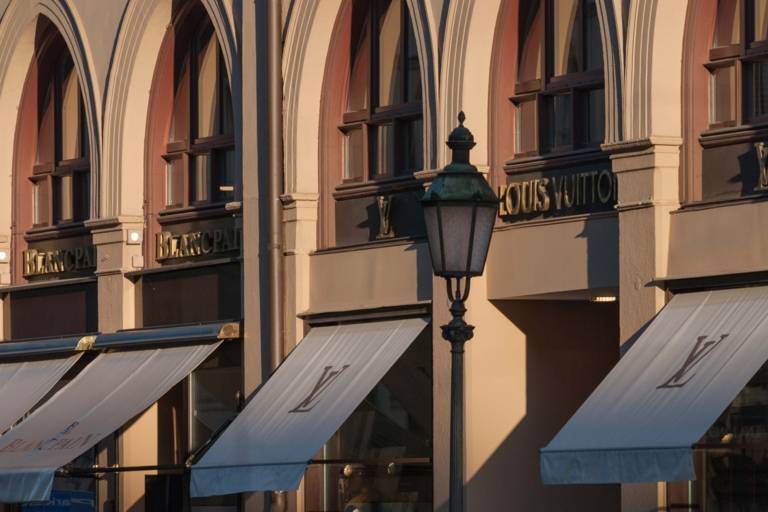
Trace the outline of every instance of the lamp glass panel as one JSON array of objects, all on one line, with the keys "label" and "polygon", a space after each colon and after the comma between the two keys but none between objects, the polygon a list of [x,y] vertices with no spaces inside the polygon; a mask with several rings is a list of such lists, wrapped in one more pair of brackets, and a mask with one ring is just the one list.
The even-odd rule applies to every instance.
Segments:
[{"label": "lamp glass panel", "polygon": [[442,240],[440,236],[438,216],[436,205],[424,205],[423,209],[426,228],[426,232],[428,237],[428,242],[432,259],[432,263],[434,272],[439,275],[443,271],[441,253],[442,255]]},{"label": "lamp glass panel", "polygon": [[472,212],[473,206],[469,204],[442,204],[440,208],[445,258],[445,272],[463,274],[467,272],[470,247],[469,249],[472,221]]},{"label": "lamp glass panel", "polygon": [[470,269],[473,274],[481,274],[485,264],[497,210],[495,205],[482,205],[477,207],[477,211],[475,220],[474,239],[472,250],[472,259]]}]

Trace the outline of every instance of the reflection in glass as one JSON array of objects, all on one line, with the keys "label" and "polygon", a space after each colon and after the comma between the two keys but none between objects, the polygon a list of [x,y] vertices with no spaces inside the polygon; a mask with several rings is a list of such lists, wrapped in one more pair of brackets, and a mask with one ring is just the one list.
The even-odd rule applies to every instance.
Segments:
[{"label": "reflection in glass", "polygon": [[716,68],[711,72],[710,124],[734,121],[736,117],[736,81],[735,66],[728,66]]},{"label": "reflection in glass", "polygon": [[419,60],[414,30],[410,19],[406,19],[405,22],[407,34],[406,48],[407,50],[406,62],[407,68],[407,91],[406,102],[421,101],[422,97],[421,92],[421,80]]},{"label": "reflection in glass", "polygon": [[754,114],[756,117],[760,117],[768,115],[768,61],[757,61],[752,66],[754,78]]},{"label": "reflection in glass", "polygon": [[406,140],[407,150],[406,167],[405,172],[410,173],[423,169],[423,123],[421,119],[417,119],[407,123],[407,135]]},{"label": "reflection in glass", "polygon": [[52,81],[46,84],[43,84],[40,93],[41,99],[38,104],[38,110],[39,122],[36,160],[38,164],[54,163],[55,159],[55,125],[54,86]]},{"label": "reflection in glass", "polygon": [[44,225],[48,223],[49,211],[49,190],[48,192],[49,182],[46,178],[39,180],[35,180],[32,185],[33,191],[32,209],[33,225]]},{"label": "reflection in glass", "polygon": [[376,164],[374,172],[379,176],[388,176],[393,174],[394,160],[394,129],[392,124],[384,124],[376,127]]},{"label": "reflection in glass", "polygon": [[558,76],[585,70],[581,52],[582,42],[582,30],[580,24],[581,12],[581,0],[557,0],[554,4],[554,75]]},{"label": "reflection in glass", "polygon": [[518,81],[522,83],[541,78],[542,74],[541,66],[542,62],[544,22],[544,11],[542,3],[538,3],[535,14],[529,26],[525,28],[525,37],[518,70]]},{"label": "reflection in glass", "polygon": [[78,81],[76,73],[71,70],[64,79],[62,86],[61,121],[62,137],[61,143],[62,159],[65,160],[78,158],[81,145],[80,137],[81,135],[79,113],[80,115],[80,93]]},{"label": "reflection in glass", "polygon": [[[368,107],[368,101],[369,81],[368,70],[370,58],[370,32],[368,29],[369,20],[367,16],[359,22],[363,25],[359,27],[352,27],[353,33],[357,29],[359,29],[358,41],[353,41],[355,44],[353,54],[352,66],[350,74],[347,98],[347,111],[352,112],[364,110]],[[353,9],[361,9],[360,4],[356,3]]]},{"label": "reflection in glass", "polygon": [[344,180],[358,180],[362,178],[364,170],[364,139],[363,134],[364,132],[362,127],[356,127],[346,132],[344,136]]},{"label": "reflection in glass", "polygon": [[218,129],[217,108],[217,46],[215,36],[210,36],[204,43],[198,54],[197,99],[197,137],[207,137],[217,134]]},{"label": "reflection in glass", "polygon": [[572,96],[569,94],[561,94],[547,97],[545,101],[546,105],[547,125],[548,131],[546,135],[547,149],[552,150],[563,149],[572,146]]},{"label": "reflection in glass", "polygon": [[54,196],[55,200],[54,205],[55,209],[54,222],[72,221],[73,217],[73,206],[72,202],[73,196],[73,183],[72,174],[53,177],[54,187]]},{"label": "reflection in glass", "polygon": [[602,58],[602,46],[596,0],[587,0],[586,5],[586,13],[585,28],[586,32],[585,43],[586,70],[593,70],[602,69],[603,65]]},{"label": "reflection in glass", "polygon": [[768,40],[768,0],[754,0],[754,41],[761,41]]},{"label": "reflection in glass", "polygon": [[193,175],[191,182],[191,200],[196,203],[209,201],[211,196],[210,192],[211,176],[211,169],[212,159],[209,153],[205,153],[194,156]]},{"label": "reflection in glass", "polygon": [[171,160],[166,163],[166,196],[165,203],[166,207],[179,206],[183,205],[184,190],[183,162],[181,158]]},{"label": "reflection in glass", "polygon": [[309,466],[306,473],[305,489],[306,509],[316,512],[363,511],[396,511],[423,512],[432,511],[432,367],[431,332],[428,328],[412,345],[316,456],[316,460],[333,460],[333,464],[314,464]]},{"label": "reflection in glass", "polygon": [[216,157],[216,163],[217,183],[215,192],[216,196],[215,200],[219,202],[227,202],[235,199],[234,193],[236,184],[235,163],[235,153],[233,148],[220,150],[215,153]]},{"label": "reflection in glass", "polygon": [[741,0],[719,0],[716,25],[715,29],[714,46],[721,47],[739,43],[741,39],[741,26],[740,22]]},{"label": "reflection in glass", "polygon": [[587,127],[585,144],[597,144],[602,143],[604,139],[605,109],[604,89],[600,88],[587,91],[586,96],[586,125]]},{"label": "reflection in glass", "polygon": [[522,154],[536,151],[536,103],[535,98],[531,98],[518,102],[515,114],[515,153]]},{"label": "reflection in glass", "polygon": [[403,73],[401,49],[402,8],[400,0],[385,0],[380,6],[382,12],[379,21],[378,44],[379,70],[379,83],[378,106],[385,106],[398,104],[403,102],[402,93]]},{"label": "reflection in glass", "polygon": [[182,64],[175,77],[175,89],[173,113],[170,132],[170,142],[187,140],[188,135],[189,103],[189,70],[185,60]]}]

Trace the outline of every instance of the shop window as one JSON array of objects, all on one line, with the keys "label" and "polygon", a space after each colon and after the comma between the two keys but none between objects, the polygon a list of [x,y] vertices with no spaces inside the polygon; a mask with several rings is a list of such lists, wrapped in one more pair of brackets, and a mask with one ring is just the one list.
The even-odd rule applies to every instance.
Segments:
[{"label": "shop window", "polygon": [[515,107],[515,156],[520,157],[599,146],[604,140],[605,110],[602,48],[596,0],[522,0],[519,11],[519,53],[516,83],[511,101]]},{"label": "shop window", "polygon": [[173,93],[173,110],[166,149],[163,157],[166,163],[164,205],[165,210],[225,203],[234,200],[235,182],[234,135],[232,101],[226,69],[214,30],[207,16],[202,16],[203,20],[190,38],[179,37],[174,60]]},{"label": "shop window", "polygon": [[67,224],[85,220],[89,216],[90,178],[90,166],[87,127],[82,94],[77,72],[66,45],[58,32],[51,28],[48,37],[38,50],[39,55],[36,72],[37,122],[37,142],[33,169],[29,179],[31,183],[32,227],[47,227]]},{"label": "shop window", "polygon": [[710,95],[709,128],[720,128],[768,121],[768,35],[766,31],[768,24],[768,3],[764,0],[719,0],[717,7],[715,26],[708,62],[706,66],[710,74]]},{"label": "shop window", "polygon": [[432,511],[432,370],[431,330],[423,332],[317,455],[307,470],[305,478],[305,510],[315,512],[337,512],[357,510],[406,510],[414,512]]},{"label": "shop window", "polygon": [[768,453],[766,449],[768,442],[768,365],[764,365],[741,391],[719,418],[710,428],[695,447],[695,465],[697,480],[690,482],[676,482],[668,485],[668,503],[682,510],[726,511],[749,511],[768,510]]},{"label": "shop window", "polygon": [[354,1],[351,26],[351,58],[345,108],[339,128],[343,135],[343,172],[342,181],[346,183],[363,182],[408,175],[423,168],[423,142],[421,77],[414,32],[405,0]]}]

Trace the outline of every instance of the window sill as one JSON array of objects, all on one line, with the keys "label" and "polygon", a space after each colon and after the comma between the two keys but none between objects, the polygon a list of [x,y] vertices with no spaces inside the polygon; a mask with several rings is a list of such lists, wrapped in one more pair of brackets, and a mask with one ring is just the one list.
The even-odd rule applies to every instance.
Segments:
[{"label": "window sill", "polygon": [[506,162],[504,169],[507,175],[512,175],[536,171],[544,171],[552,169],[584,164],[608,159],[608,154],[599,147],[591,147],[581,149],[543,154],[512,159]]},{"label": "window sill", "polygon": [[162,225],[202,219],[232,216],[238,214],[241,209],[239,206],[233,207],[230,205],[239,205],[239,203],[229,202],[218,202],[209,204],[178,208],[167,209],[159,212],[158,217],[158,222]]},{"label": "window sill", "polygon": [[426,236],[403,236],[392,238],[375,240],[359,243],[343,245],[338,245],[321,248],[311,252],[310,255],[318,255],[338,253],[344,253],[369,250],[387,247],[407,245],[408,246],[421,243],[426,243]]},{"label": "window sill", "polygon": [[754,192],[748,195],[724,199],[709,199],[687,202],[682,204],[678,210],[671,212],[673,214],[680,212],[687,211],[701,210],[755,203],[764,202],[768,201],[768,191],[764,192]]},{"label": "window sill", "polygon": [[333,193],[334,199],[340,200],[364,197],[401,192],[423,188],[425,182],[414,175],[401,176],[375,179],[364,182],[355,182],[345,183],[338,185]]},{"label": "window sill", "polygon": [[88,229],[82,221],[58,224],[54,226],[34,227],[25,232],[24,237],[25,241],[29,242],[33,242],[66,238],[86,235],[90,233]]},{"label": "window sill", "polygon": [[703,148],[707,148],[716,147],[740,143],[757,142],[764,140],[768,140],[768,124],[764,123],[757,123],[753,124],[746,124],[741,126],[712,129],[706,130],[700,134],[699,141]]}]

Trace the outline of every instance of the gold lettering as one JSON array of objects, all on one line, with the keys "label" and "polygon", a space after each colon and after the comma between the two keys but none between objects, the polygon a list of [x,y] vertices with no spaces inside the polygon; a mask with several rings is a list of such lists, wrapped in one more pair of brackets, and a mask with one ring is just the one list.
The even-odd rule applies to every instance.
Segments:
[{"label": "gold lettering", "polygon": [[550,207],[550,199],[548,191],[549,178],[542,178],[539,182],[538,191],[540,203],[540,210],[544,212],[549,211]]},{"label": "gold lettering", "polygon": [[605,204],[611,201],[613,193],[612,172],[609,170],[604,170],[599,173],[597,181],[597,192],[600,203]]}]

